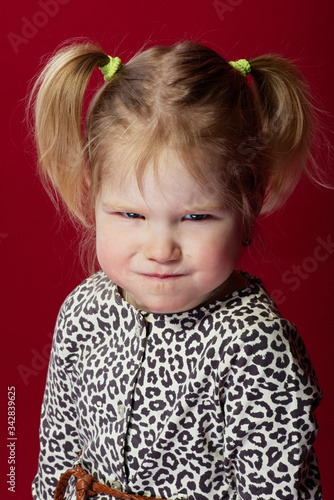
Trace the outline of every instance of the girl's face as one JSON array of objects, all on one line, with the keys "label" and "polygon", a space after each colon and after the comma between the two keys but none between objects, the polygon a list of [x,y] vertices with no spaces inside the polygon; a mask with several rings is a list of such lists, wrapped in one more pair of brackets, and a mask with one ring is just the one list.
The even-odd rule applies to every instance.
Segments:
[{"label": "girl's face", "polygon": [[111,280],[128,293],[128,300],[138,308],[143,310],[162,313],[186,311],[199,305],[209,297],[212,291],[229,277],[235,268],[241,247],[242,237],[241,222],[237,216],[223,207],[216,195],[211,194],[198,184],[186,171],[176,156],[169,155],[159,162],[158,173],[154,173],[153,167],[147,166],[142,181],[142,188],[140,192],[135,174],[130,172],[122,182],[108,181],[103,184],[96,206],[97,256],[102,269]]}]

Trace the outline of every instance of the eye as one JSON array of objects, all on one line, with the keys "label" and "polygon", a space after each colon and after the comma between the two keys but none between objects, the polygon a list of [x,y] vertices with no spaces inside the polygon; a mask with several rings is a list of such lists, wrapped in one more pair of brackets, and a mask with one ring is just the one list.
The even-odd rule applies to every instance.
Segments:
[{"label": "eye", "polygon": [[123,217],[134,219],[139,218],[143,218],[143,216],[139,214],[135,213],[127,212],[121,212],[121,215],[125,216]]},{"label": "eye", "polygon": [[189,214],[183,217],[185,218],[183,219],[187,220],[200,221],[205,219],[209,217],[209,215],[205,214]]}]

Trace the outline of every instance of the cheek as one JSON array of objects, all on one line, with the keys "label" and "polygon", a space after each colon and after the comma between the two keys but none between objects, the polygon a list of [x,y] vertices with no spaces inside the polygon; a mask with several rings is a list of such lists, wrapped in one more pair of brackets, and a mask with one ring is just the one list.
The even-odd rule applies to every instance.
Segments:
[{"label": "cheek", "polygon": [[102,269],[109,276],[109,270],[110,264],[109,266],[110,261],[113,262],[112,248],[110,248],[110,246],[105,239],[98,236],[98,234],[97,233],[96,244],[96,248],[97,258]]},{"label": "cheek", "polygon": [[120,260],[124,252],[122,252],[121,243],[116,237],[113,231],[107,231],[102,227],[97,224],[96,233],[96,251],[98,260],[101,267],[104,272],[111,278],[110,274],[115,272],[114,270],[118,269],[120,265]]},{"label": "cheek", "polygon": [[240,247],[235,245],[223,245],[219,245],[213,246],[202,250],[200,254],[197,255],[197,262],[201,264],[205,268],[212,271],[217,270],[223,267],[234,267],[238,259],[240,251]]},{"label": "cheek", "polygon": [[105,225],[101,224],[97,224],[96,229],[96,251],[99,264],[101,268],[105,273],[113,282],[122,287],[126,287],[127,279],[133,256],[133,242],[131,236],[128,231],[125,231],[116,224],[114,225],[109,224]]},{"label": "cheek", "polygon": [[108,278],[121,287],[125,287],[125,279],[127,266],[127,262],[123,252],[116,250],[114,245],[107,245],[105,241],[101,241],[97,243],[97,257],[99,264],[101,268],[108,277]]},{"label": "cheek", "polygon": [[234,264],[238,259],[241,247],[242,234],[238,227],[229,230],[210,235],[206,235],[198,241],[197,246],[196,257],[197,261],[202,261],[206,267],[212,267],[229,262]]}]

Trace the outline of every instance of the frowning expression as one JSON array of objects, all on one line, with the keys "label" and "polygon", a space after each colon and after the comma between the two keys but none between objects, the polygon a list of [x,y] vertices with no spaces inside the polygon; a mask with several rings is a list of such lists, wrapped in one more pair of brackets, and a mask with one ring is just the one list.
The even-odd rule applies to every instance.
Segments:
[{"label": "frowning expression", "polygon": [[197,183],[185,169],[175,155],[169,155],[160,160],[157,173],[150,165],[145,169],[140,190],[135,173],[129,171],[121,183],[105,179],[96,203],[97,256],[102,269],[112,281],[128,293],[131,302],[140,309],[162,313],[184,311],[195,307],[203,302],[217,286],[224,282],[233,272],[240,252],[242,237],[241,222],[236,214],[222,206],[221,200]]}]

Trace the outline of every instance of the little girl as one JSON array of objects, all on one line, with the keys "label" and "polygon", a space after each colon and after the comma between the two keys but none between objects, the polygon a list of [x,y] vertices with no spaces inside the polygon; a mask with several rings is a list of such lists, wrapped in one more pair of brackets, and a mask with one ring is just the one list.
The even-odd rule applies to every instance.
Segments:
[{"label": "little girl", "polygon": [[[39,469],[33,483],[33,498],[53,500],[59,478],[56,498],[62,498],[67,480],[65,499],[85,498],[97,492],[100,500],[137,495],[168,499],[213,500],[321,499],[320,477],[313,445],[317,430],[314,412],[322,396],[311,363],[294,325],[283,319],[258,279],[235,268],[242,246],[249,246],[257,215],[274,210],[289,196],[306,167],[312,136],[312,110],[306,81],[294,65],[280,56],[266,55],[229,63],[212,50],[192,41],[169,46],[159,46],[143,51],[124,64],[90,43],[66,45],[53,56],[39,77],[34,88],[35,126],[42,178],[61,197],[73,218],[80,222],[96,240],[96,256],[101,269],[78,286],[64,302],[57,320],[41,417]],[[106,82],[93,97],[83,124],[84,94],[95,67],[100,67]]]}]

